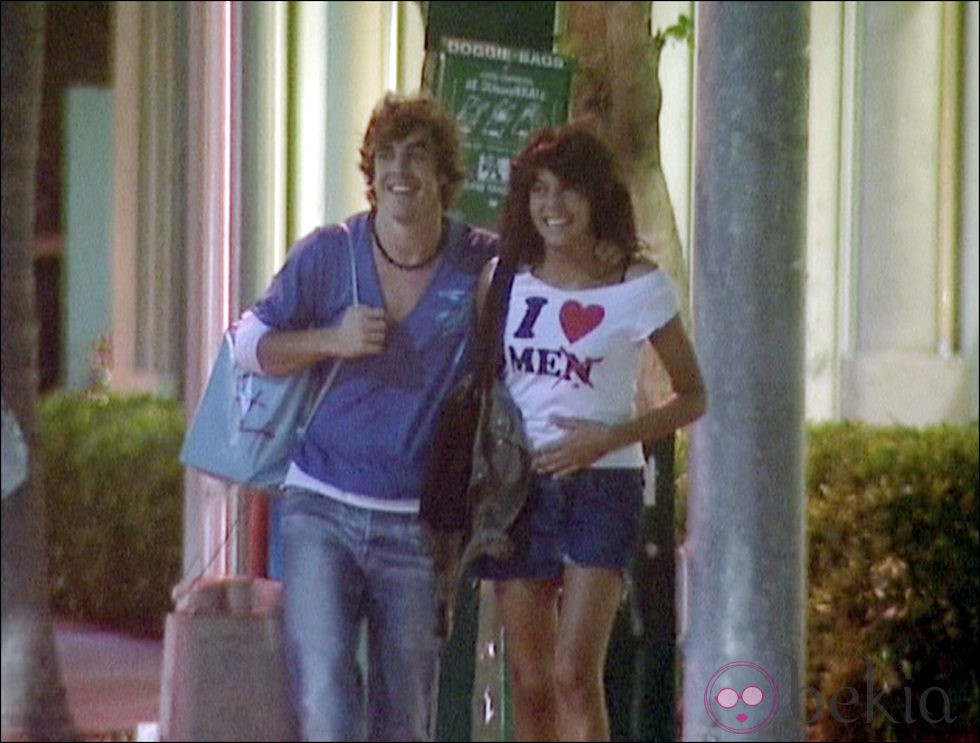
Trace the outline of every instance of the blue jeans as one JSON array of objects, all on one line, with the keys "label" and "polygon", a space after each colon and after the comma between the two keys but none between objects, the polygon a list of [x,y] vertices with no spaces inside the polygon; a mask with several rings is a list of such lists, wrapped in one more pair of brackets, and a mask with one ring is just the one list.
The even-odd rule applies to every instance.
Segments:
[{"label": "blue jeans", "polygon": [[[437,632],[438,610],[433,562],[424,550],[420,523],[416,515],[373,511],[344,504],[328,497],[292,488],[281,504],[281,529],[286,653],[292,695],[304,740],[358,741],[363,740],[415,741],[433,738],[439,662],[442,643]],[[366,686],[357,656],[362,628],[366,622]]]}]

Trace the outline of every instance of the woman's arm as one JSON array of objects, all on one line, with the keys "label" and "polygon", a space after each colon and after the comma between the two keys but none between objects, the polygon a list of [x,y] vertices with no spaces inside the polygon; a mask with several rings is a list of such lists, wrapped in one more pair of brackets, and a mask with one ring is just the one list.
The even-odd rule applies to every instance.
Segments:
[{"label": "woman's arm", "polygon": [[568,433],[561,441],[535,454],[534,467],[539,473],[560,476],[567,475],[588,467],[608,453],[633,443],[658,439],[697,420],[704,413],[707,403],[707,395],[699,365],[692,345],[678,315],[649,337],[671,382],[672,393],[662,404],[622,424],[612,425],[574,418],[561,418],[554,421]]}]

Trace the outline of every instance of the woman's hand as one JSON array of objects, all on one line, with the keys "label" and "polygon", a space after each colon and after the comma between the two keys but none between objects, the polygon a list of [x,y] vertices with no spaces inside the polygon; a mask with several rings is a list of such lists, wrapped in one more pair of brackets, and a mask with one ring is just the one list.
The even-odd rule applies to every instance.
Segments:
[{"label": "woman's hand", "polygon": [[586,419],[561,417],[557,416],[552,418],[552,422],[566,431],[566,435],[560,440],[539,450],[534,456],[532,466],[538,474],[560,477],[566,476],[588,467],[615,447],[611,427],[606,424]]}]

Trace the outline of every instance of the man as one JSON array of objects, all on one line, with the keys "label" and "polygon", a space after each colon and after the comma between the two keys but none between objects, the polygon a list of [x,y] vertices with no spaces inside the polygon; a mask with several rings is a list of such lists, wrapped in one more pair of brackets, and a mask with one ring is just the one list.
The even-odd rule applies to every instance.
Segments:
[{"label": "man", "polygon": [[[472,340],[473,295],[480,268],[498,249],[495,234],[465,225],[449,215],[464,177],[455,122],[433,98],[388,95],[376,105],[359,150],[370,209],[344,220],[352,242],[355,272],[351,270],[346,233],[340,224],[319,229],[298,242],[263,297],[243,317],[237,330],[236,355],[245,367],[271,375],[291,374],[314,365],[340,363],[339,371],[317,410],[291,465],[280,510],[285,627],[291,688],[304,740],[427,740],[432,738],[442,637],[435,574],[417,513],[432,429],[443,398],[466,368]],[[367,629],[366,690],[358,669],[357,652],[363,619]],[[352,272],[361,302],[352,306]]]}]

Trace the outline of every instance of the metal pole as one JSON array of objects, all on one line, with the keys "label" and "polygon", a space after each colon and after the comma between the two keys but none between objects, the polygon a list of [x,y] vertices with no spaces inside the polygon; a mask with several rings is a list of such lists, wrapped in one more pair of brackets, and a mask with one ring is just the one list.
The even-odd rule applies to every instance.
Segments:
[{"label": "metal pole", "polygon": [[697,41],[695,244],[693,267],[693,330],[709,393],[709,413],[693,426],[689,454],[690,489],[685,550],[687,583],[686,632],[682,647],[684,662],[683,740],[704,740],[804,740],[798,690],[805,684],[804,310],[809,3],[707,2],[698,4]]}]

